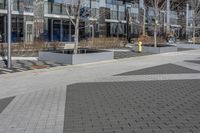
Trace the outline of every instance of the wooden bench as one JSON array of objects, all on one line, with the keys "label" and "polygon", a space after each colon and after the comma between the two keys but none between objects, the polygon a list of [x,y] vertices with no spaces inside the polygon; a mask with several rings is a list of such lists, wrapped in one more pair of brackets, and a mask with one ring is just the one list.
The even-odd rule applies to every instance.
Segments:
[{"label": "wooden bench", "polygon": [[[69,43],[61,44],[59,48],[60,48],[60,51],[61,49],[64,54],[65,50],[74,50],[75,44],[76,43],[71,42],[73,43]],[[84,53],[86,53],[86,49],[80,49],[82,47],[78,46],[78,53],[82,52],[80,51],[83,50],[84,50]]]}]

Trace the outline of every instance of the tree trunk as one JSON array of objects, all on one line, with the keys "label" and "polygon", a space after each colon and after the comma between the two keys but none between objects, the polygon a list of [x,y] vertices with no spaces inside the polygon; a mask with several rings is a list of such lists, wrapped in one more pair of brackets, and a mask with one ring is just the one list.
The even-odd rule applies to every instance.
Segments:
[{"label": "tree trunk", "polygon": [[193,44],[196,44],[196,38],[195,36],[196,30],[194,26],[193,33]]},{"label": "tree trunk", "polygon": [[154,36],[154,47],[157,47],[157,25],[155,23]]},{"label": "tree trunk", "polygon": [[78,26],[79,28],[79,23],[76,23],[75,30],[75,38],[74,36],[75,41],[74,50],[74,54],[77,54],[78,50],[79,38],[79,30]]},{"label": "tree trunk", "polygon": [[75,30],[75,38],[74,36],[75,40],[74,50],[74,54],[77,54],[78,52],[79,38],[79,27],[80,17],[79,13],[80,15],[80,8],[79,11],[78,15],[76,19]]},{"label": "tree trunk", "polygon": [[145,26],[146,18],[146,9],[144,8],[143,23],[143,36],[147,35],[146,34],[146,30],[145,32],[146,28]]}]

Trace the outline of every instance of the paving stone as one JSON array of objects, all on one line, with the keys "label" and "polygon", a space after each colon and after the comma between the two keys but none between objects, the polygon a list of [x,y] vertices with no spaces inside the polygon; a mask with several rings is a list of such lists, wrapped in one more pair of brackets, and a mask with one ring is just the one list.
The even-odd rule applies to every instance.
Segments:
[{"label": "paving stone", "polygon": [[155,81],[140,81],[118,82],[85,83],[76,84],[68,86],[67,90],[65,114],[64,133],[82,133],[86,132],[88,133],[92,132],[96,133],[100,132],[104,133],[105,132],[136,132],[143,133],[150,132],[161,133],[178,132],[182,133],[193,132],[200,132],[200,93],[200,79],[195,80]]},{"label": "paving stone", "polygon": [[178,48],[178,51],[184,51],[193,50],[195,49],[187,48]]},{"label": "paving stone", "polygon": [[[16,97],[6,108],[0,115],[0,128],[4,129],[4,133],[12,133],[19,132],[19,128],[24,130],[24,132],[29,132],[42,133],[46,132],[51,133],[49,132],[54,132],[56,126],[57,133],[61,133],[63,129],[64,121],[64,108],[59,108],[59,106],[64,106],[65,104],[65,89],[62,89],[56,88],[54,89],[48,89],[34,92],[17,96]],[[63,115],[62,119],[59,117]]]},{"label": "paving stone", "polygon": [[0,99],[0,114],[8,105],[15,97],[8,97],[10,98]]},{"label": "paving stone", "polygon": [[114,51],[114,59],[120,59],[133,57],[144,56],[148,55],[152,55],[154,53],[147,53],[149,52],[143,53],[139,53],[132,51]]},{"label": "paving stone", "polygon": [[178,74],[193,73],[200,73],[200,71],[195,70],[181,66],[173,64],[169,64],[171,63],[167,64],[151,67],[138,70],[134,71],[127,72],[125,73],[119,74],[116,76],[121,76],[136,75],[146,75],[161,74]]},{"label": "paving stone", "polygon": [[200,64],[200,60],[188,60],[184,62],[189,62],[197,64]]}]

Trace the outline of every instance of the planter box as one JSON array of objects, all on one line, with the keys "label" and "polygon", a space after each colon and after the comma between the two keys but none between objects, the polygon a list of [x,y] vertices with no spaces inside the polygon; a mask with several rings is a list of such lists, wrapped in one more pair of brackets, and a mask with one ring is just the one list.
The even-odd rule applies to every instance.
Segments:
[{"label": "planter box", "polygon": [[67,54],[51,52],[44,51],[40,51],[39,54],[39,60],[46,61],[50,61],[58,63],[68,64],[72,65],[77,64],[90,63],[95,62],[108,60],[112,60],[114,57],[114,52],[99,52],[95,53],[79,54]]},{"label": "planter box", "polygon": [[[177,50],[177,47],[173,46],[169,46],[159,47],[143,46],[141,47],[143,48],[142,52],[157,53],[157,54],[161,53],[176,52],[177,52],[178,48]],[[137,51],[138,47],[139,46],[133,46],[133,50],[136,51]]]}]

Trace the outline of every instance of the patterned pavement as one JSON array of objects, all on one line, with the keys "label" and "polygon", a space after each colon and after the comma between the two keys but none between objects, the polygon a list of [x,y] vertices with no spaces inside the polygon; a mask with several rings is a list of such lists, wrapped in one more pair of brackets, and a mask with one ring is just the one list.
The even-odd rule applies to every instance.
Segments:
[{"label": "patterned pavement", "polygon": [[198,71],[191,69],[181,66],[173,64],[163,64],[165,65],[156,66],[147,68],[134,71],[132,71],[120,74],[118,76],[136,75],[146,75],[161,74],[177,74],[192,73],[200,73],[200,71]]},{"label": "patterned pavement", "polygon": [[189,60],[184,62],[188,62],[196,64],[200,64],[200,60]]},{"label": "patterned pavement", "polygon": [[[0,77],[0,96],[5,99],[0,99],[0,110],[2,110],[0,114],[0,133],[199,133],[200,131],[200,87],[200,69],[199,64],[185,62],[185,60],[191,61],[200,56],[199,51],[185,51],[187,52],[172,53],[122,60],[116,60],[112,62],[87,65],[64,67],[58,70],[53,70],[49,69],[43,73],[31,74],[33,73],[23,74],[18,74]],[[36,64],[27,60],[25,64],[29,64],[39,66],[45,64]],[[3,97],[7,97],[14,98],[10,100]]]},{"label": "patterned pavement", "polygon": [[154,53],[139,53],[132,51],[115,51],[114,54],[114,59],[119,59],[128,58],[142,56],[152,55]]},{"label": "patterned pavement", "polygon": [[[200,132],[200,98],[200,79],[183,80],[179,80],[135,81],[102,82],[90,83],[81,83],[68,86],[66,96],[64,133],[196,133]],[[153,75],[186,74],[198,74],[200,71],[195,70],[182,66],[169,63],[161,65],[119,74],[116,76],[143,75]]]},{"label": "patterned pavement", "polygon": [[173,133],[177,132],[182,133],[191,133],[200,131],[200,83],[200,79],[196,80],[159,81],[119,82],[84,83],[68,86],[67,90],[66,105],[65,116],[64,133],[123,133],[133,133],[137,132],[144,133]]},{"label": "patterned pavement", "polygon": [[[119,59],[128,58],[141,56],[145,56],[155,54],[153,53],[149,53],[147,52],[143,53],[145,52],[140,53],[133,51],[132,51],[129,49],[124,49],[124,52],[123,50],[121,51],[114,51],[114,59]],[[192,50],[194,49],[186,48],[178,48],[178,50],[179,52],[184,51]]]},{"label": "patterned pavement", "polygon": [[7,106],[15,97],[10,97],[8,98],[0,99],[0,114]]},{"label": "patterned pavement", "polygon": [[55,89],[48,89],[34,92],[22,95],[16,96],[16,97],[3,111],[0,115],[0,133],[63,133],[64,113],[65,93],[67,92],[63,89],[57,88]]}]

